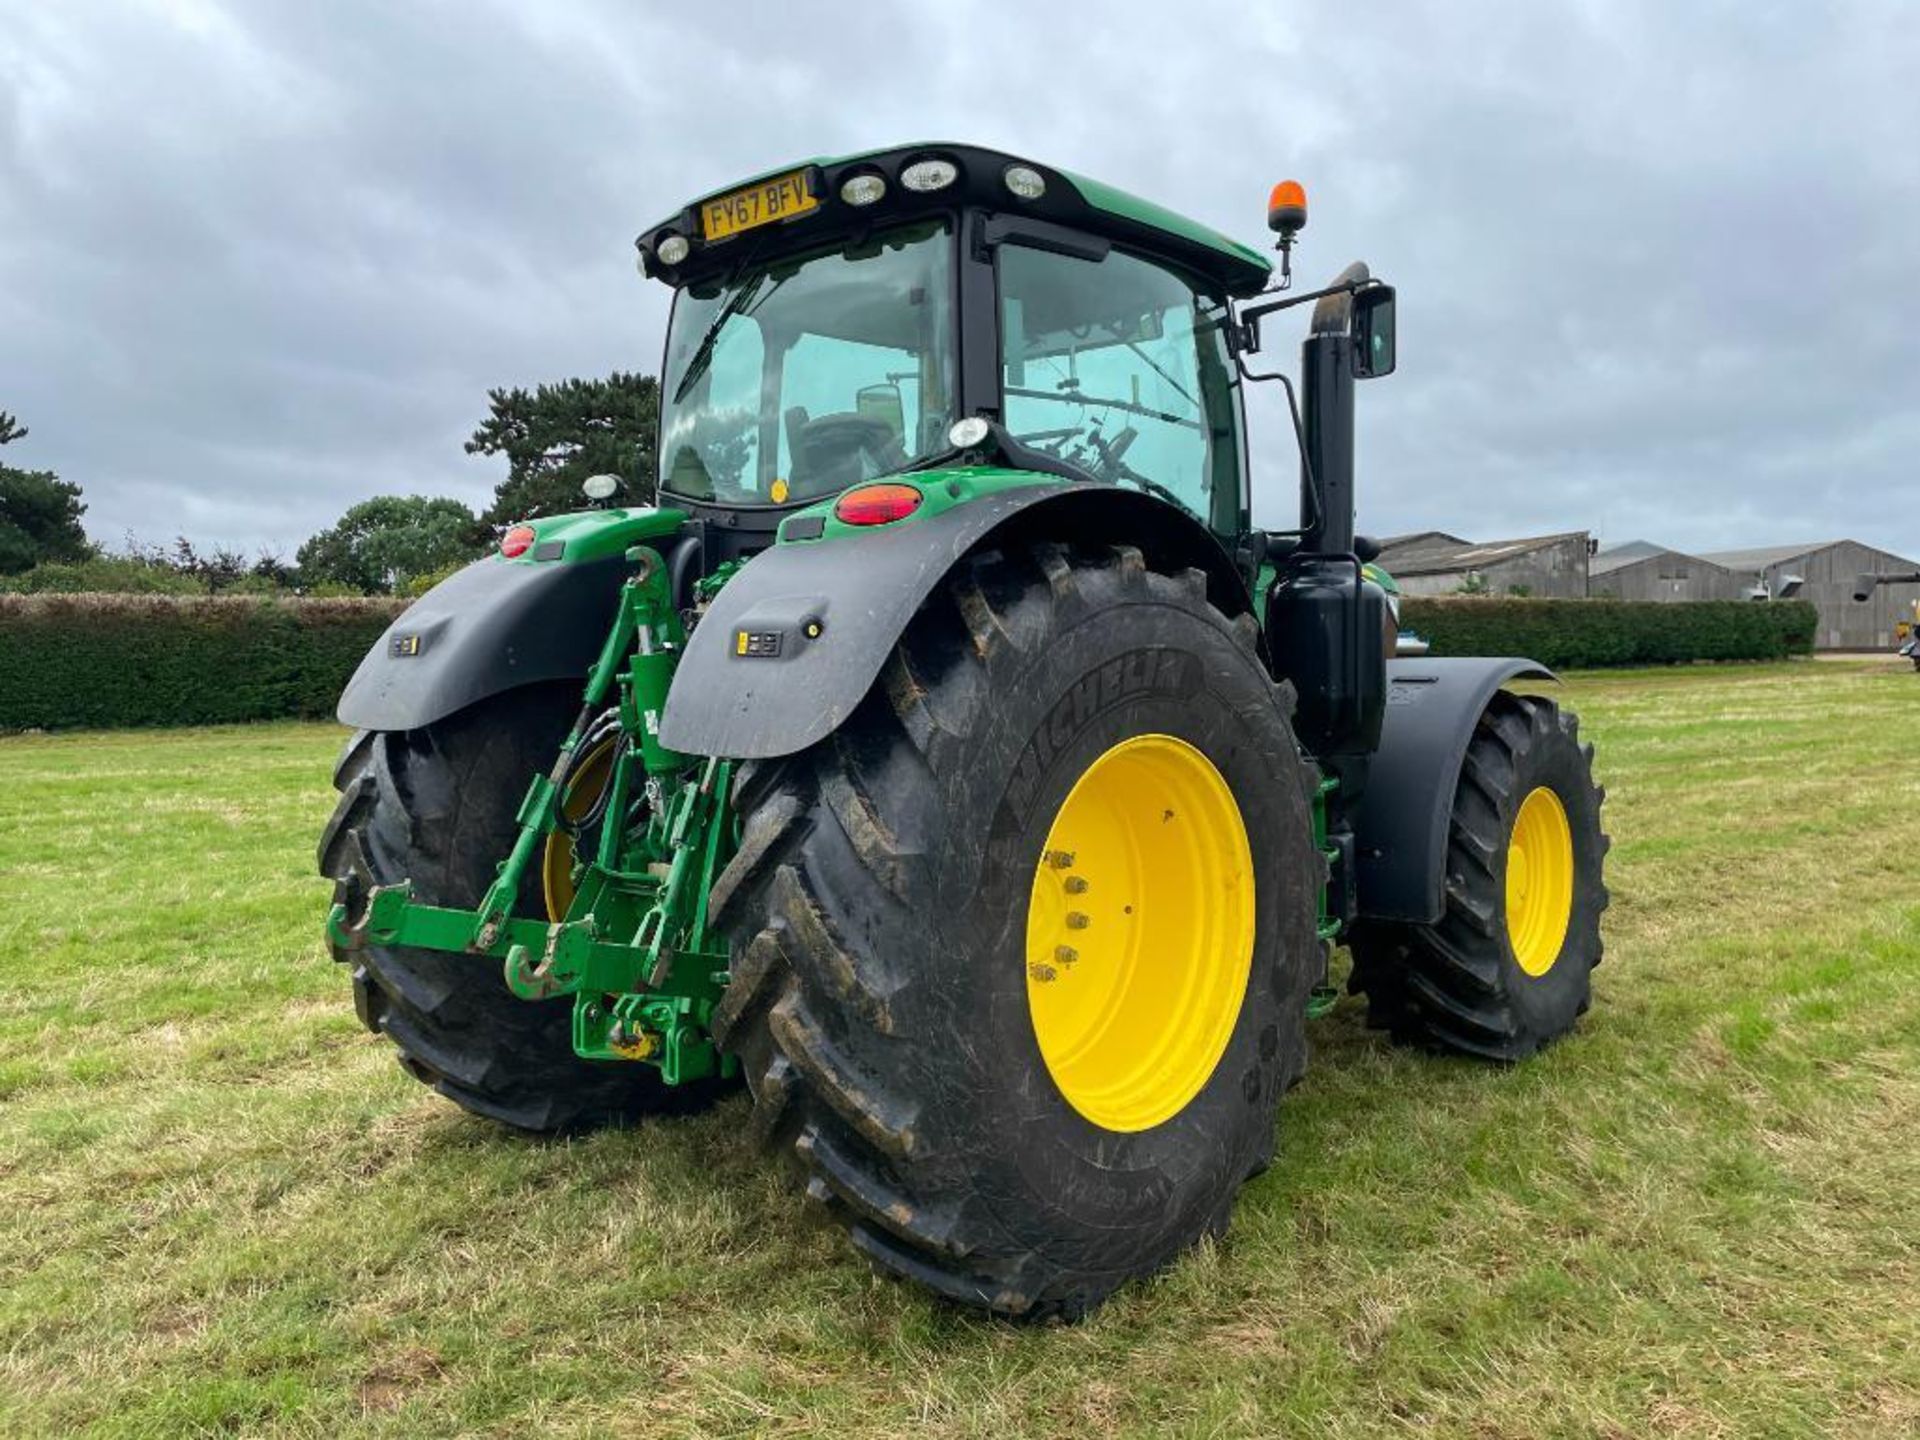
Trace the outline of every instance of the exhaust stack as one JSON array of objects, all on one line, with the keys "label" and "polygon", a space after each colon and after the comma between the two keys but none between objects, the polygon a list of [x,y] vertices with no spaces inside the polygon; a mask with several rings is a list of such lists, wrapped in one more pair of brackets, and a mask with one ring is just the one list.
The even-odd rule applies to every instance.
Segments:
[{"label": "exhaust stack", "polygon": [[[1315,303],[1308,337],[1302,346],[1302,396],[1304,441],[1302,475],[1302,515],[1307,517],[1303,548],[1309,552],[1342,553],[1352,550],[1354,530],[1354,396],[1355,370],[1352,293],[1343,292],[1325,296]],[[1360,285],[1371,279],[1367,265],[1357,261],[1341,272],[1334,285]]]}]

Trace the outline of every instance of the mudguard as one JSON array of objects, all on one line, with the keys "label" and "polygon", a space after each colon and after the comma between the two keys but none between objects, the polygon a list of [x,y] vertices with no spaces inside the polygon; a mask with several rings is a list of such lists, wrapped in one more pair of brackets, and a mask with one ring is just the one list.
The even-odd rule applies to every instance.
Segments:
[{"label": "mudguard", "polygon": [[530,683],[560,679],[585,680],[612,623],[620,587],[631,568],[618,554],[582,563],[517,564],[494,554],[459,571],[403,611],[364,658],[340,698],[336,713],[344,725],[393,732],[423,727],[489,696]]},{"label": "mudguard", "polygon": [[355,728],[389,731],[419,729],[482,699],[528,684],[556,680],[585,681],[613,622],[620,587],[633,568],[623,556],[636,543],[666,550],[689,517],[680,509],[635,507],[571,512],[524,522],[535,534],[523,557],[510,560],[495,552],[455,573],[403,612],[364,658],[339,699],[337,718]]},{"label": "mudguard", "polygon": [[1355,836],[1357,913],[1363,918],[1430,924],[1443,914],[1448,827],[1460,771],[1475,727],[1490,698],[1510,680],[1526,677],[1556,680],[1551,671],[1530,660],[1505,658],[1418,658],[1387,661],[1388,696],[1381,742],[1368,769],[1365,793],[1350,817]]},{"label": "mudguard", "polygon": [[784,542],[752,559],[721,591],[698,624],[675,676],[659,732],[665,746],[685,753],[755,760],[797,753],[838,728],[866,695],[899,636],[927,597],[960,559],[975,548],[1023,537],[1136,544],[1158,568],[1200,567],[1208,574],[1209,599],[1229,615],[1252,609],[1245,584],[1211,532],[1175,507],[1134,490],[1036,476],[1034,484],[996,490],[937,513],[848,537]]}]

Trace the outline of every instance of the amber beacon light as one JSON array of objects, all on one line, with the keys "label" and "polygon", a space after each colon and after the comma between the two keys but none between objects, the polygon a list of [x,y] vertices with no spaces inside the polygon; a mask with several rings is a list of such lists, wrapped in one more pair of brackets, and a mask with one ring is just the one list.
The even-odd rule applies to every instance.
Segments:
[{"label": "amber beacon light", "polygon": [[1307,222],[1307,201],[1303,186],[1295,180],[1283,180],[1274,186],[1269,196],[1268,227],[1279,235],[1276,247],[1281,255],[1281,280],[1278,288],[1285,289],[1291,284],[1291,251],[1295,238]]},{"label": "amber beacon light", "polygon": [[1283,180],[1274,186],[1270,194],[1268,209],[1268,226],[1288,240],[1305,225],[1307,220],[1307,200],[1303,186],[1295,180]]}]

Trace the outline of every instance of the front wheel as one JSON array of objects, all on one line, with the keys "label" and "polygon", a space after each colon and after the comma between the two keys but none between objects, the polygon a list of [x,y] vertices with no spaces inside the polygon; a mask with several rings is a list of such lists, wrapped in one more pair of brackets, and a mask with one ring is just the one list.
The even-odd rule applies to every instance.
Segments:
[{"label": "front wheel", "polygon": [[1450,820],[1443,917],[1432,926],[1362,922],[1348,938],[1354,961],[1352,988],[1369,996],[1371,1020],[1399,1039],[1503,1061],[1522,1059],[1569,1031],[1591,1003],[1591,973],[1603,954],[1599,923],[1609,898],[1602,871],[1609,842],[1600,823],[1604,791],[1591,776],[1592,746],[1579,742],[1577,718],[1543,697],[1496,693],[1477,724],[1460,774]]},{"label": "front wheel", "polygon": [[875,1263],[949,1298],[1010,1316],[1076,1315],[1225,1224],[1238,1187],[1272,1157],[1274,1103],[1305,1066],[1304,1002],[1319,965],[1314,903],[1323,870],[1311,839],[1304,766],[1290,730],[1290,694],[1265,672],[1251,620],[1232,621],[1208,603],[1203,573],[1156,574],[1132,548],[1088,555],[1043,548],[971,558],[914,621],[872,693],[842,729],[800,756],[745,772],[736,800],[745,820],[740,852],[712,897],[736,959],[714,1032],[743,1062],[763,1137],[798,1158],[809,1189]]}]

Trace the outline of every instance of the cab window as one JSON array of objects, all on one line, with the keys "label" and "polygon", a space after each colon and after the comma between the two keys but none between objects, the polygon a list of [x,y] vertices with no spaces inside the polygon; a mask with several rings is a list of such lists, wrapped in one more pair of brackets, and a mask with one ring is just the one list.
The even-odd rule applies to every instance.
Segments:
[{"label": "cab window", "polygon": [[664,371],[659,485],[667,494],[729,504],[788,504],[836,492],[940,449],[952,420],[953,288],[950,232],[944,219],[894,230],[838,249],[769,263],[712,285],[682,291],[675,301]]},{"label": "cab window", "polygon": [[1238,444],[1237,391],[1224,339],[1225,306],[1174,272],[1116,249],[1099,262],[1008,244],[998,254],[1002,344],[1003,422],[1014,437],[1066,460],[1100,480],[1147,491],[1174,503],[1224,534],[1241,528],[1241,465]]}]

